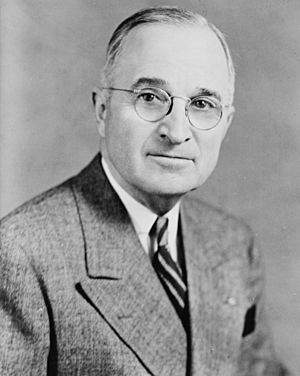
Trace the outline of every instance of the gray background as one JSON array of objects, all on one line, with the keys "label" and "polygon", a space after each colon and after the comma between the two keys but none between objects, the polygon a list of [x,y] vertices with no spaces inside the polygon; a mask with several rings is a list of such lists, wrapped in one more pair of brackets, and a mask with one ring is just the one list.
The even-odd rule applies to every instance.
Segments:
[{"label": "gray background", "polygon": [[104,59],[105,46],[112,31],[121,20],[141,7],[159,4],[177,4],[200,11],[225,32],[231,48],[237,71],[236,117],[224,144],[219,165],[211,178],[196,194],[209,200],[244,218],[253,228],[264,254],[266,264],[268,309],[273,328],[277,352],[290,368],[300,375],[300,209],[300,128],[299,124],[300,112],[300,42],[300,0],[208,0],[200,1],[84,0],[6,0],[1,2],[1,142],[0,203],[2,215],[36,194],[68,177],[86,164],[98,149],[98,140],[91,101],[91,89],[99,82],[99,72]]}]

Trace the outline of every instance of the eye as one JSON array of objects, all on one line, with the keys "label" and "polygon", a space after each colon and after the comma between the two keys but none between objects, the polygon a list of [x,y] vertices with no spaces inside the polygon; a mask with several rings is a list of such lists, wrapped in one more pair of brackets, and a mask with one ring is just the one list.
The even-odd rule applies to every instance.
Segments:
[{"label": "eye", "polygon": [[157,105],[161,105],[168,101],[168,99],[165,94],[158,89],[151,88],[145,88],[140,91],[137,97],[138,102],[142,103],[145,105],[150,105],[152,106]]},{"label": "eye", "polygon": [[205,97],[197,97],[192,100],[191,105],[195,110],[206,111],[211,110],[209,109],[214,109],[219,106],[216,103],[210,99]]},{"label": "eye", "polygon": [[143,99],[146,102],[150,103],[154,101],[155,100],[159,100],[159,98],[154,94],[150,92],[144,92],[139,95],[139,99]]}]

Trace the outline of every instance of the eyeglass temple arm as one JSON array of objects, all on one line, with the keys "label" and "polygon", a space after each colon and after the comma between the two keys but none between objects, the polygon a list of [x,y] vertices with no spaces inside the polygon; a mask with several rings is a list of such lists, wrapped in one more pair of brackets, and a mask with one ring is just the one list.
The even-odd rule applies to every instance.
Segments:
[{"label": "eyeglass temple arm", "polygon": [[[98,89],[103,90],[108,90],[121,91],[133,93],[136,93],[136,90],[124,89],[109,87],[101,87]],[[95,107],[96,99],[96,94],[94,91],[92,94],[92,101]]]},{"label": "eyeglass temple arm", "polygon": [[119,88],[107,87],[102,87],[99,89],[107,90],[122,91],[126,92],[135,93],[136,91],[137,90],[123,89]]}]

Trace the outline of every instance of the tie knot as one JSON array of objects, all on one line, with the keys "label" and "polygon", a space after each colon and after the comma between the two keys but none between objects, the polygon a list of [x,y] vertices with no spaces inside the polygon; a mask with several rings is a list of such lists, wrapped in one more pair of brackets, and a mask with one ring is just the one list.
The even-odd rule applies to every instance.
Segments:
[{"label": "tie knot", "polygon": [[164,217],[158,217],[154,224],[156,237],[157,241],[158,248],[167,246],[168,244],[168,218]]}]

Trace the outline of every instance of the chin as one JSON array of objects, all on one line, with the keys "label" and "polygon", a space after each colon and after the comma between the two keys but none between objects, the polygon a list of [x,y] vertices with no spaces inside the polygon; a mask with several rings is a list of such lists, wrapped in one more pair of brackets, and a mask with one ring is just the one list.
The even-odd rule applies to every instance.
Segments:
[{"label": "chin", "polygon": [[147,189],[148,193],[155,195],[162,196],[182,196],[191,191],[195,190],[198,186],[197,184],[190,183],[185,180],[184,182],[182,181],[177,182],[175,181],[165,181],[159,180],[156,185],[152,182],[148,185]]}]

